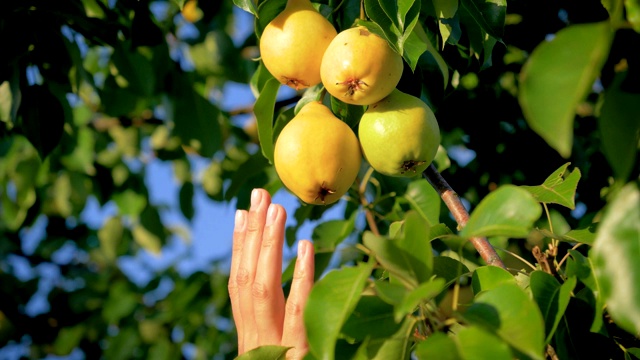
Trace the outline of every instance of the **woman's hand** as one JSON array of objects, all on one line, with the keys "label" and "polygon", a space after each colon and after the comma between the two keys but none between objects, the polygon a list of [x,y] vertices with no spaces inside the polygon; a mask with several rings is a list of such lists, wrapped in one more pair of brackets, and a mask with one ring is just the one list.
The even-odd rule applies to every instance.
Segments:
[{"label": "woman's hand", "polygon": [[236,212],[230,277],[228,286],[238,337],[238,352],[241,354],[263,345],[280,345],[293,347],[287,353],[287,359],[302,359],[307,352],[308,346],[303,319],[303,311],[314,280],[314,250],[311,241],[300,241],[298,245],[298,256],[295,267],[290,293],[285,305],[284,295],[281,282],[282,270],[282,255],[285,230],[286,210],[278,204],[271,204],[271,197],[265,189],[253,189],[251,196],[251,204],[249,212],[240,209]]}]

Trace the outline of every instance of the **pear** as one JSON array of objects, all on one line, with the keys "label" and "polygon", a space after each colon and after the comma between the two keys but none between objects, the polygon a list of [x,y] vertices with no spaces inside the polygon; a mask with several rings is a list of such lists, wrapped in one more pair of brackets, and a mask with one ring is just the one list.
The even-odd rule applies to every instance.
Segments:
[{"label": "pear", "polygon": [[309,0],[288,0],[284,10],[279,14],[265,27],[259,41],[259,46],[262,62],[267,69],[278,81],[294,89],[299,90],[316,85],[321,82],[320,73],[321,60],[325,50],[337,33],[333,25],[314,8]]},{"label": "pear", "polygon": [[358,135],[364,157],[375,170],[384,175],[400,177],[412,177],[422,173],[434,159],[441,141],[439,126],[434,113],[427,104],[418,98],[395,89],[391,94],[377,103],[370,105],[361,118],[358,129]]},{"label": "pear", "polygon": [[321,80],[326,89],[331,95],[348,104],[361,105],[369,105],[381,100],[395,89],[400,80],[403,70],[403,58],[391,48],[386,40],[372,33],[362,26],[356,26],[342,31],[333,39],[323,55],[321,67]]},{"label": "pear", "polygon": [[302,107],[296,116],[284,126],[276,141],[274,152],[274,163],[277,174],[285,186],[294,194],[305,203],[319,205],[327,205],[338,201],[349,189],[354,182],[359,171],[362,159],[362,155],[357,137],[349,126],[334,115],[328,107],[317,101],[312,101]]}]

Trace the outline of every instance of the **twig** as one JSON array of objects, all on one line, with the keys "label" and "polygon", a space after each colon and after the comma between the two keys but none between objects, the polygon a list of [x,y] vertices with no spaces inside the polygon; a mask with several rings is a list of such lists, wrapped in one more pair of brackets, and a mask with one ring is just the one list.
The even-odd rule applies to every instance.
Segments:
[{"label": "twig", "polygon": [[366,187],[369,180],[373,172],[373,168],[371,166],[365,174],[360,184],[359,189],[359,195],[361,203],[365,212],[365,216],[368,224],[371,230],[375,235],[379,236],[380,234],[376,224],[375,219],[369,207],[369,203],[366,197]]},{"label": "twig", "polygon": [[[442,199],[449,209],[457,222],[460,230],[466,225],[469,215],[457,194],[450,186],[438,171],[432,163],[423,173],[423,177],[428,180],[433,187],[440,195]],[[485,237],[474,237],[469,239],[483,260],[489,265],[497,266],[506,269],[504,264],[495,250]]]}]

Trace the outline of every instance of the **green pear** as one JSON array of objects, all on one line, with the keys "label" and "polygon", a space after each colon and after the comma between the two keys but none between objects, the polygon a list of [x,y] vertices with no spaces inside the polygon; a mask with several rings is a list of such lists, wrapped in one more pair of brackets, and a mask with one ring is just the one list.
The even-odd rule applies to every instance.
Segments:
[{"label": "green pear", "polygon": [[364,157],[375,170],[384,175],[400,177],[411,177],[421,174],[432,162],[437,152],[441,140],[439,126],[435,115],[428,105],[418,98],[395,89],[390,94],[380,101],[369,106],[360,121],[358,131],[359,139]]}]

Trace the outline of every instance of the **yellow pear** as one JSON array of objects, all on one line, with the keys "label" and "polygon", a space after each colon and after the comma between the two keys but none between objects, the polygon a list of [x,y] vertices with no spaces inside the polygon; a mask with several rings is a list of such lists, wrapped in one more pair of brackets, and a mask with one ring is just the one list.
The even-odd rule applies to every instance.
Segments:
[{"label": "yellow pear", "polygon": [[321,66],[321,79],[327,91],[332,95],[345,103],[359,105],[370,105],[380,100],[389,94],[398,84],[403,72],[403,58],[391,48],[386,40],[370,32],[364,26],[358,26],[341,31],[333,40],[324,53]]},{"label": "yellow pear", "polygon": [[320,84],[320,64],[325,50],[337,33],[333,25],[314,8],[309,0],[288,0],[284,10],[279,14],[265,27],[259,41],[260,54],[264,65],[274,77],[281,82],[297,90]]},{"label": "yellow pear", "polygon": [[437,152],[441,140],[439,126],[435,115],[428,105],[418,98],[395,89],[390,95],[377,103],[370,105],[361,118],[358,129],[359,139],[364,157],[374,169],[380,173],[391,176],[411,177],[422,173],[432,162]]},{"label": "yellow pear", "polygon": [[305,105],[291,121],[285,125],[277,139],[274,151],[274,163],[277,174],[285,186],[300,199],[306,203],[318,205],[322,204],[327,205],[338,201],[349,189],[354,182],[359,171],[362,159],[362,155],[357,137],[351,128],[333,114],[329,108],[316,100]]}]

